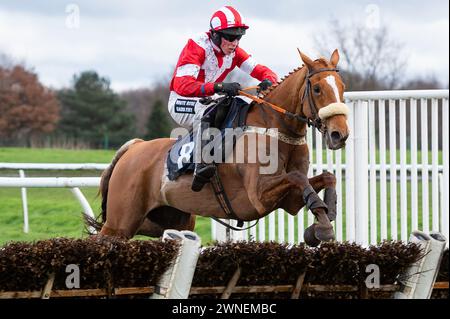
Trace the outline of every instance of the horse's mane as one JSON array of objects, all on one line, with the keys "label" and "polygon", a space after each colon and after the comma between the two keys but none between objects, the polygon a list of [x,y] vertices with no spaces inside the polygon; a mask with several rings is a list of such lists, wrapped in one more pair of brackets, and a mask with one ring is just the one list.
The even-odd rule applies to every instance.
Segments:
[{"label": "horse's mane", "polygon": [[[291,71],[285,76],[279,80],[276,84],[270,87],[269,88],[269,89],[263,92],[262,93],[262,97],[263,99],[279,86],[279,85],[287,79],[292,75],[303,69],[305,66],[306,65],[301,65],[303,66],[298,67]],[[318,59],[317,59],[313,62],[319,62],[325,64],[325,67],[328,63],[327,60],[324,58],[320,58]]]},{"label": "horse's mane", "polygon": [[280,79],[276,84],[268,88],[266,91],[262,92],[262,97],[263,99],[267,96],[273,91],[282,83],[291,76],[296,73],[302,69],[303,69],[304,65],[303,65],[299,67],[298,67],[291,71],[285,76]]}]

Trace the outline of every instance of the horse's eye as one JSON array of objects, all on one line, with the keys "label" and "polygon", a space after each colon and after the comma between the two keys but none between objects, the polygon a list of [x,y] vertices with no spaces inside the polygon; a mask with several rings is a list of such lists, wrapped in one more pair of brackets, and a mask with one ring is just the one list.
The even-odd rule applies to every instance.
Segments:
[{"label": "horse's eye", "polygon": [[316,94],[320,94],[321,90],[319,85],[315,85],[313,88],[314,93]]}]

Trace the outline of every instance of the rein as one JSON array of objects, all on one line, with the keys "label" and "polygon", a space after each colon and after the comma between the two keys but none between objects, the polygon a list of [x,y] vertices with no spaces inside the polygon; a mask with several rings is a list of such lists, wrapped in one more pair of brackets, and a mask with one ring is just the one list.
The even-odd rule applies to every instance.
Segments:
[{"label": "rein", "polygon": [[292,118],[297,119],[297,120],[308,124],[308,126],[314,125],[313,124],[313,123],[309,118],[290,112],[283,108],[279,106],[266,101],[254,95],[244,92],[250,90],[257,88],[255,87],[247,87],[239,91],[239,94],[243,96],[247,97],[259,104],[264,104],[268,106],[274,110],[290,118]]}]

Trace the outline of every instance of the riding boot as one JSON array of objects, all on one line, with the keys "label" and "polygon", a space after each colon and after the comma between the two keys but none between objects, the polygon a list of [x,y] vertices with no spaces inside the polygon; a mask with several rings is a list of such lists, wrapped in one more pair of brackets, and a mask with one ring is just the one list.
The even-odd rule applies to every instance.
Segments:
[{"label": "riding boot", "polygon": [[[214,163],[205,163],[201,155],[200,162],[195,162],[195,168],[194,170],[192,186],[191,187],[192,191],[197,192],[201,191],[204,185],[209,182],[216,172],[216,167]],[[197,137],[197,141],[201,146],[200,152],[203,150],[204,146],[210,142],[210,139],[203,140],[201,137],[204,130],[209,127],[209,123],[203,120],[202,121],[199,133],[200,141]]]}]

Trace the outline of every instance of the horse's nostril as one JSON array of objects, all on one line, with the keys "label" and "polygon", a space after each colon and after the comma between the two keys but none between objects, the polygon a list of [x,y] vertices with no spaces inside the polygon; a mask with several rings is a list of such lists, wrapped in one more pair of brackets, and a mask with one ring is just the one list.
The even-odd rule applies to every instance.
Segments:
[{"label": "horse's nostril", "polygon": [[339,131],[334,131],[330,133],[331,140],[335,143],[337,143],[341,141],[342,140],[342,136]]}]

